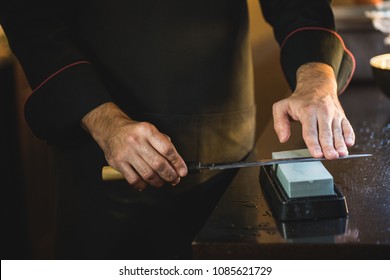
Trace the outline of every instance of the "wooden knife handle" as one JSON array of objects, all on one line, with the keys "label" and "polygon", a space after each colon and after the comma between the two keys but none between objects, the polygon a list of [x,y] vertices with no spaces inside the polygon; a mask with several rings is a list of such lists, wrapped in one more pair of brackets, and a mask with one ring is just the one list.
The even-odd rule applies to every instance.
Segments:
[{"label": "wooden knife handle", "polygon": [[118,171],[110,166],[104,166],[102,169],[102,180],[105,181],[118,180],[122,180],[126,178]]},{"label": "wooden knife handle", "polygon": [[[120,172],[110,166],[104,166],[102,169],[102,179],[103,181],[120,180],[124,180],[125,178]],[[201,164],[200,162],[186,162],[186,164],[188,168],[188,173],[190,174],[195,173],[199,173],[202,171]]]}]

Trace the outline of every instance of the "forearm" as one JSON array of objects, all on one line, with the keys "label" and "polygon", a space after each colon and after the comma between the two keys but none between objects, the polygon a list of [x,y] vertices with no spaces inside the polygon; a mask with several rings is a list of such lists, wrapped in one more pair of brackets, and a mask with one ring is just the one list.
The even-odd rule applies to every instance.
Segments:
[{"label": "forearm", "polygon": [[322,63],[314,62],[310,62],[312,63],[307,63],[298,68],[297,73],[297,83],[296,87],[295,92],[311,94],[303,89],[308,88],[314,90],[321,89],[322,94],[337,95],[337,83],[334,71],[332,67],[326,64]]},{"label": "forearm", "polygon": [[126,124],[130,121],[132,121],[117,105],[111,102],[107,102],[99,106],[88,113],[81,119],[81,125],[94,139],[99,145],[102,149],[106,149],[106,143],[109,137],[113,136],[114,132],[117,128]]}]

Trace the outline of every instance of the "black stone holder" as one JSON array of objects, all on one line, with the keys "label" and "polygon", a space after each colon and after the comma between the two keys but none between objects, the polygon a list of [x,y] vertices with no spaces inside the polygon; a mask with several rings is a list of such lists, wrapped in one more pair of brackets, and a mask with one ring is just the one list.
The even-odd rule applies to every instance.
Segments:
[{"label": "black stone holder", "polygon": [[334,184],[334,189],[335,195],[325,196],[319,196],[296,198],[289,198],[287,194],[283,188],[271,166],[261,166],[259,176],[261,188],[274,217],[280,221],[307,220],[312,220],[332,218],[340,218],[347,217],[348,213],[348,209],[345,197],[338,188]]}]

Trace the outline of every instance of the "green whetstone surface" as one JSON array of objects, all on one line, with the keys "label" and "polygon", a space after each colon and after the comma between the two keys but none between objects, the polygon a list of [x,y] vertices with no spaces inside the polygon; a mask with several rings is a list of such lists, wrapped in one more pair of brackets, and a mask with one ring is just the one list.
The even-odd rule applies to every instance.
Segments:
[{"label": "green whetstone surface", "polygon": [[[330,195],[334,195],[334,187],[333,178],[321,162],[305,162],[301,163],[282,164],[273,167],[277,169],[276,174],[287,194],[291,198],[306,197]],[[300,157],[304,157],[311,156],[308,149],[301,149],[299,150],[295,150],[276,152],[272,153],[272,157],[275,159],[281,158]]]}]

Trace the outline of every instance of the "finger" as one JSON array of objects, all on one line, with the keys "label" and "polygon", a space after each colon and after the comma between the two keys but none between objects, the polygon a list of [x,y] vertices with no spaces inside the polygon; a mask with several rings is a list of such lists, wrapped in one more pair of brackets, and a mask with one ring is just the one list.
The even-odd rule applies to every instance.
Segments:
[{"label": "finger", "polygon": [[175,181],[171,182],[172,187],[173,186],[176,186],[181,180],[181,179],[179,176]]},{"label": "finger", "polygon": [[341,125],[341,120],[334,120],[333,123],[333,131],[334,145],[339,155],[340,156],[344,156],[348,155],[348,150],[346,146],[345,142]]},{"label": "finger", "polygon": [[162,133],[162,135],[166,137],[170,142],[171,140],[171,138],[166,134]]},{"label": "finger", "polygon": [[[174,169],[177,174],[182,177],[186,176],[188,171],[185,163],[181,156],[179,155],[171,141],[169,141],[163,134],[155,133],[149,138],[149,142],[154,149],[165,158]],[[170,171],[165,165],[160,165],[163,164],[159,161],[155,161],[152,166],[153,167],[160,168],[168,174],[164,176],[171,176]]]},{"label": "finger", "polygon": [[326,113],[321,113],[323,114],[319,114],[318,125],[319,137],[320,145],[321,145],[324,156],[328,159],[335,159],[339,157],[339,155],[335,148],[334,141],[332,125],[332,122]]},{"label": "finger", "polygon": [[155,187],[159,188],[163,186],[165,182],[164,181],[154,169],[146,162],[142,159],[140,159],[136,161],[133,161],[132,166],[142,179],[150,185],[154,187]]},{"label": "finger", "polygon": [[[140,150],[140,155],[145,163],[148,167],[155,172],[152,174],[148,174],[149,171],[145,168],[147,167],[141,165],[139,168],[141,173],[143,168],[145,170],[145,174],[150,176],[154,175],[158,175],[163,181],[168,182],[176,182],[180,177],[174,168],[163,155],[159,152],[153,147],[148,143],[143,146],[141,152]],[[149,180],[153,178],[151,176]],[[164,140],[167,141],[167,139]]]},{"label": "finger", "polygon": [[281,143],[285,143],[289,138],[291,133],[290,126],[289,115],[288,113],[287,102],[283,101],[282,101],[275,103],[273,106],[274,129],[278,137],[278,138]]},{"label": "finger", "polygon": [[129,184],[136,189],[141,191],[145,189],[147,186],[147,184],[141,177],[133,168],[130,164],[125,163],[121,163],[118,167],[113,167],[115,168],[122,173]]},{"label": "finger", "polygon": [[317,126],[317,118],[313,114],[311,115],[307,115],[303,116],[301,120],[300,119],[302,126],[302,135],[305,142],[310,152],[313,157],[322,157],[323,155],[321,147],[319,142]]},{"label": "finger", "polygon": [[354,131],[350,123],[347,118],[344,117],[341,123],[343,133],[345,142],[348,147],[350,147],[354,145],[355,141],[355,136]]}]

